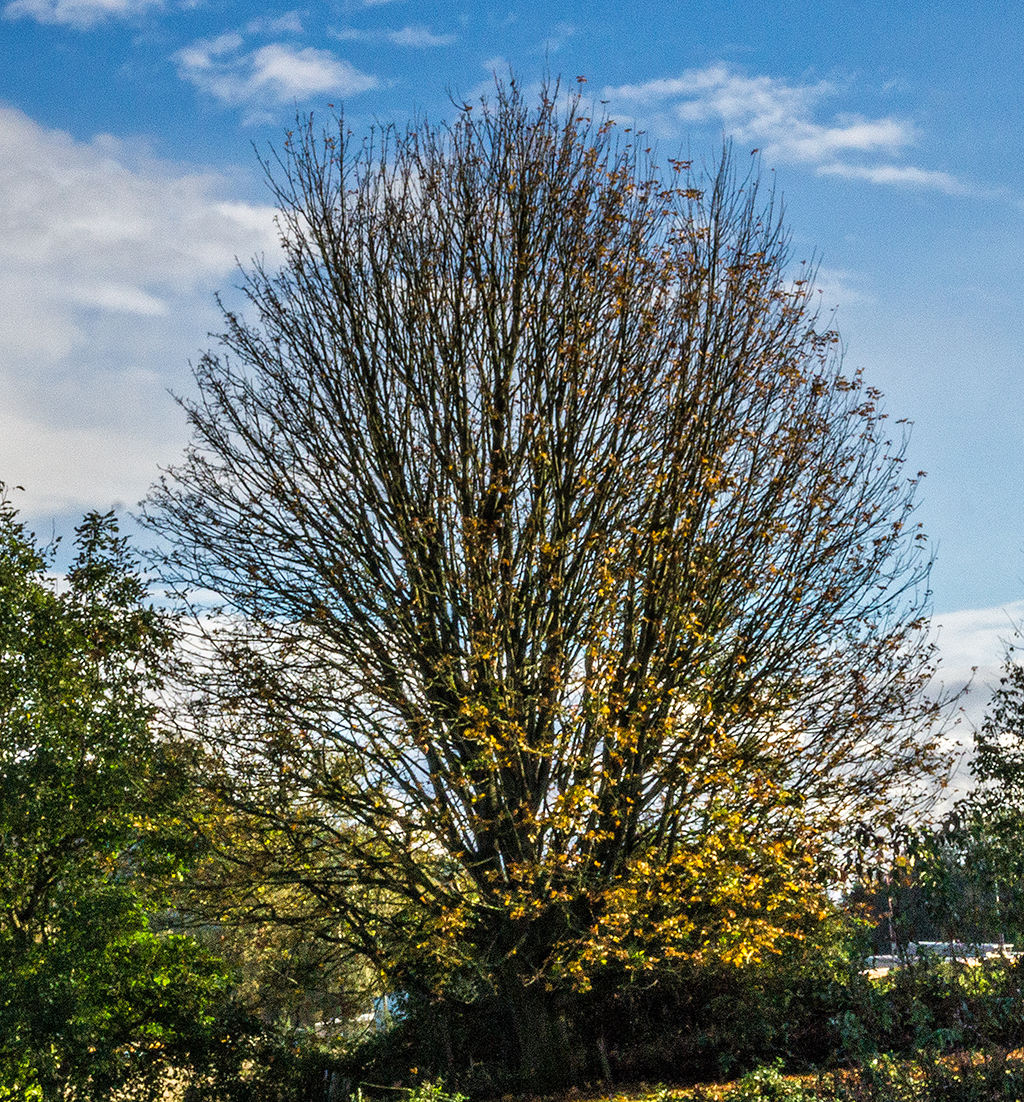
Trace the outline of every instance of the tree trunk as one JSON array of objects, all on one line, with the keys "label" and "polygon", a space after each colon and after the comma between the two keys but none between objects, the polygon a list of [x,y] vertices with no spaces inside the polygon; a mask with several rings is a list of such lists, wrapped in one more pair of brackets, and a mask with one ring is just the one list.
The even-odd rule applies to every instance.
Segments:
[{"label": "tree trunk", "polygon": [[526,983],[523,976],[509,964],[499,974],[499,996],[514,1037],[517,1066],[514,1070],[524,1088],[562,1088],[575,1085],[582,1069],[578,1054],[571,1042],[564,1014],[560,1009],[554,994],[544,989],[541,982]]}]

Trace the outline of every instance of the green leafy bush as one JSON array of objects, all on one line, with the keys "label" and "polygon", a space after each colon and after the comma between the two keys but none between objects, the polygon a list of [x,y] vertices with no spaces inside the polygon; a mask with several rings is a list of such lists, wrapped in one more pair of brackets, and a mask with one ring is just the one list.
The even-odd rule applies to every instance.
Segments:
[{"label": "green leafy bush", "polygon": [[447,1092],[444,1088],[444,1082],[442,1078],[435,1081],[426,1081],[416,1087],[409,1090],[405,1102],[469,1102],[466,1095],[456,1092]]},{"label": "green leafy bush", "polygon": [[782,1070],[782,1059],[777,1059],[773,1064],[756,1068],[748,1073],[729,1091],[724,1096],[722,1102],[808,1102],[820,1096],[812,1090],[806,1090],[800,1082],[784,1077]]}]

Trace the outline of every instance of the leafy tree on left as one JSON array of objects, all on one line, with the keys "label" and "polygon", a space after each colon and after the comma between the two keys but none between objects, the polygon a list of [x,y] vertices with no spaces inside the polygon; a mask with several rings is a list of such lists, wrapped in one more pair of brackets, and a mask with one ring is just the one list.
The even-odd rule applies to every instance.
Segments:
[{"label": "leafy tree on left", "polygon": [[160,662],[172,643],[167,624],[145,600],[145,586],[113,515],[88,514],[76,533],[77,556],[67,576],[56,581],[47,575],[50,558],[20,522],[0,483],[0,1096],[61,1098],[81,1092],[98,1099],[125,1083],[156,1089],[159,1070],[179,1054],[194,1057],[211,1042],[215,1012],[230,983],[223,964],[187,937],[159,935],[149,929],[148,912],[161,905],[160,888],[187,857],[188,839],[175,820],[187,779],[151,731]]}]

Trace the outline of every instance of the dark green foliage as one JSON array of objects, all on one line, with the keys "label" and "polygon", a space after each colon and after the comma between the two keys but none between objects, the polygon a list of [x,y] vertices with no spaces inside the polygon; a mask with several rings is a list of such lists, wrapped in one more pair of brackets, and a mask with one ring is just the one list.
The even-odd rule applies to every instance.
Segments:
[{"label": "dark green foliage", "polygon": [[[977,966],[924,958],[915,964],[889,973],[884,979],[868,981],[860,976],[846,988],[845,1007],[823,1023],[830,1053],[818,1065],[849,1069],[849,1073],[820,1077],[810,1094],[746,1094],[744,1098],[814,1098],[870,1102],[895,1102],[937,1099],[974,1101],[1024,1097],[1024,1067],[1007,1063],[1006,1054],[1024,1044],[1024,967],[1004,961],[987,961]],[[792,1053],[780,1053],[793,1068],[808,1070]]]},{"label": "dark green foliage", "polygon": [[133,921],[141,926],[138,915],[126,907],[117,918],[121,929],[115,930],[112,916],[77,935],[67,927],[45,947],[21,960],[20,966],[5,973],[2,983],[4,1043],[3,1085],[24,1089],[37,1084],[45,1098],[82,1096],[101,1100],[129,1082],[136,1100],[161,1096],[161,1076],[168,1065],[199,1059],[217,1043],[217,1013],[229,982],[222,965],[187,938],[160,938],[144,929],[126,930]]},{"label": "dark green foliage", "polygon": [[167,627],[156,611],[144,603],[145,587],[112,514],[87,516],[77,532],[78,555],[66,579],[47,576],[48,558],[20,523],[0,487],[0,1083],[18,1093],[35,1088],[44,1098],[78,1096],[102,1098],[131,1078],[141,1099],[167,1058],[207,1046],[230,981],[223,964],[188,938],[157,935],[149,929],[148,912],[163,901],[152,883],[180,869],[189,845],[174,816],[187,780],[150,730],[160,662],[171,642]]},{"label": "dark green foliage", "polygon": [[344,1100],[345,1080],[336,1046],[321,1040],[315,1034],[286,1028],[268,1027],[244,1015],[233,1018],[229,1015],[219,1020],[216,1039],[200,1060],[194,1058],[190,1077],[191,1093],[186,1095],[187,1102],[331,1102]]},{"label": "dark green foliage", "polygon": [[78,555],[66,579],[48,576],[49,556],[19,522],[0,485],[0,1098],[104,1100],[120,1091],[135,1102],[163,1097],[170,1075],[189,1085],[194,1102],[292,1102],[321,1097],[332,1054],[313,1036],[269,1028],[236,1000],[236,975],[216,953],[187,934],[157,931],[150,915],[174,925],[164,908],[176,897],[172,890],[197,853],[186,813],[195,811],[190,770],[152,728],[161,670],[172,640],[168,624],[146,601],[146,586],[112,514],[87,516],[77,532]]},{"label": "dark green foliage", "polygon": [[946,1051],[962,1048],[981,1049],[997,1046],[1011,1049],[1024,1043],[1024,966],[995,959],[973,966],[958,962],[925,958],[913,964],[890,972],[883,980],[874,982],[867,988],[868,998],[852,1009],[859,1019],[854,1029],[850,1018],[841,1023],[847,1051],[851,1057],[883,1051],[907,1054],[926,1047]]}]

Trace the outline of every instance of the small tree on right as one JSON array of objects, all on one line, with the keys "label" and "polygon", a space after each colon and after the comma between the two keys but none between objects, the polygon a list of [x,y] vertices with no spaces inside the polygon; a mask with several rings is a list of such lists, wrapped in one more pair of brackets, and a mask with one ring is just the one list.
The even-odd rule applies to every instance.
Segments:
[{"label": "small tree on right", "polygon": [[973,805],[1005,819],[1015,818],[1019,823],[1024,817],[1024,666],[1014,660],[1015,648],[1010,645],[999,686],[993,696],[985,722],[975,736],[976,755],[971,769],[979,785],[971,797]]},{"label": "small tree on right", "polygon": [[1024,667],[1014,659],[1015,648],[1009,645],[999,687],[994,692],[985,721],[975,735],[975,756],[971,769],[977,785],[959,807],[963,875],[971,883],[971,897],[977,901],[979,931],[990,935],[986,940],[1019,940],[1024,932],[1024,744]]},{"label": "small tree on right", "polygon": [[913,838],[911,863],[895,906],[907,940],[943,940],[967,942],[1019,941],[1024,933],[1024,703],[1024,667],[1014,659],[1015,648],[1010,645],[998,687],[994,691],[985,720],[974,735],[975,753],[970,769],[976,784],[938,824],[924,829]]}]

